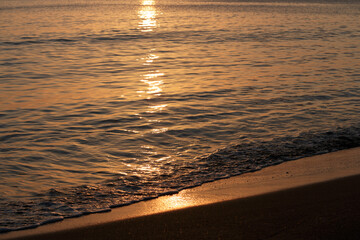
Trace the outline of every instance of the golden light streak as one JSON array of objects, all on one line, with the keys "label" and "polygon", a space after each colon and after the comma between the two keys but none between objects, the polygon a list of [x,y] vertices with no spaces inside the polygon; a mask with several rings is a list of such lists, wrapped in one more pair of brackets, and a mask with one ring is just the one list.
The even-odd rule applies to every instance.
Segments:
[{"label": "golden light streak", "polygon": [[145,78],[140,81],[148,84],[148,88],[146,92],[148,94],[153,94],[157,96],[160,96],[162,91],[163,91],[162,86],[164,82],[162,80],[158,80],[157,78],[164,75],[164,73],[160,73],[159,71],[152,71],[142,76]]},{"label": "golden light streak", "polygon": [[155,3],[155,1],[153,0],[143,0],[142,3],[143,6],[154,5]]},{"label": "golden light streak", "polygon": [[139,18],[141,19],[138,25],[140,30],[143,32],[150,32],[154,30],[155,27],[156,29],[157,23],[156,19],[157,15],[157,12],[155,6],[154,8],[155,2],[152,0],[145,0],[142,2],[142,6],[138,13]]}]

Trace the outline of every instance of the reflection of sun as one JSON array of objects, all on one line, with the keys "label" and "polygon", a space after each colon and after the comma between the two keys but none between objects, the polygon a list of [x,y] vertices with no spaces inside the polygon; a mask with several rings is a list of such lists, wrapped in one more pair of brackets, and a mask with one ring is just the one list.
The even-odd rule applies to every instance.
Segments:
[{"label": "reflection of sun", "polygon": [[168,131],[168,128],[160,128],[156,129],[152,129],[151,132],[153,134],[157,134],[164,133]]},{"label": "reflection of sun", "polygon": [[180,193],[164,198],[162,198],[158,199],[159,207],[164,206],[166,206],[167,209],[176,209],[185,207],[193,205],[195,205],[197,201],[195,199],[185,195],[184,195]]},{"label": "reflection of sun", "polygon": [[142,2],[142,6],[138,13],[138,15],[141,20],[138,25],[142,32],[148,32],[153,31],[157,24],[156,19],[156,14],[157,16],[156,10],[154,6],[154,1],[152,0],[145,0]]},{"label": "reflection of sun", "polygon": [[153,113],[160,112],[166,109],[167,105],[168,104],[164,104],[160,105],[150,106],[149,107],[150,110],[146,112],[150,113]]},{"label": "reflection of sun", "polygon": [[154,62],[155,59],[159,58],[157,55],[153,54],[149,54],[146,58],[144,65],[148,65],[153,62]]},{"label": "reflection of sun", "polygon": [[148,84],[149,85],[148,90],[149,91],[145,91],[147,92],[145,93],[152,94],[160,95],[160,94],[162,91],[161,85],[163,84],[163,81],[160,80],[158,81],[140,80],[143,82]]},{"label": "reflection of sun", "polygon": [[148,74],[146,74],[143,76],[147,79],[151,79],[156,78],[160,76],[163,76],[164,74],[165,73],[160,73],[157,71],[153,72]]},{"label": "reflection of sun", "polygon": [[[138,25],[138,29],[143,32],[152,32],[157,26],[157,15],[162,13],[157,12],[154,0],[142,0],[140,9],[138,11],[139,22]],[[148,100],[153,97],[157,97],[162,95],[164,81],[160,78],[165,75],[158,70],[150,68],[146,74],[142,75],[142,79],[140,81],[148,85],[146,89],[138,91],[140,98],[144,92],[147,94],[147,98]],[[149,67],[153,64],[155,60],[159,58],[156,54],[152,53],[155,49],[152,49],[146,57],[142,58],[144,61],[143,65]],[[146,113],[154,114],[155,113],[160,112],[167,108],[167,104],[161,104],[153,106],[148,106]],[[152,134],[158,134],[163,133],[168,131],[168,128],[154,128],[149,132]],[[150,119],[149,122],[160,122],[160,120],[156,119]],[[146,171],[147,169],[143,167],[142,171]]]},{"label": "reflection of sun", "polygon": [[143,173],[147,173],[148,174],[158,172],[160,171],[160,169],[156,167],[152,166],[148,164],[147,165],[143,165],[137,168],[137,169]]},{"label": "reflection of sun", "polygon": [[154,0],[143,0],[142,3],[143,6],[146,5],[144,6],[149,5],[154,5],[155,1],[154,3]]},{"label": "reflection of sun", "polygon": [[141,82],[148,84],[148,88],[146,92],[146,93],[151,94],[161,95],[163,82],[162,80],[158,80],[157,78],[164,75],[164,73],[161,73],[157,71],[155,71],[144,75],[144,79],[141,80]]}]

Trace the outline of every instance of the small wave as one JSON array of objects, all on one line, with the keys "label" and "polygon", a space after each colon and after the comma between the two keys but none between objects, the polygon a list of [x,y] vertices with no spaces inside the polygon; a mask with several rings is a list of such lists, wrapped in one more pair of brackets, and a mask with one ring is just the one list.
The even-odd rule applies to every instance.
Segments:
[{"label": "small wave", "polygon": [[[15,46],[41,44],[51,44],[55,43],[62,44],[87,43],[112,42],[126,42],[131,41],[133,45],[135,41],[165,39],[169,42],[187,43],[189,40],[192,43],[202,43],[206,44],[220,42],[253,42],[276,41],[286,41],[297,40],[295,41],[309,40],[328,39],[340,36],[346,35],[350,38],[354,38],[358,37],[351,31],[345,33],[339,30],[335,32],[329,31],[320,31],[316,33],[304,30],[292,30],[284,31],[280,30],[270,33],[260,31],[244,32],[240,32],[235,35],[225,32],[221,29],[213,32],[199,30],[156,32],[150,32],[146,33],[137,31],[132,31],[128,33],[119,34],[115,32],[103,33],[96,33],[89,35],[85,35],[81,34],[77,36],[70,37],[72,36],[65,37],[44,39],[30,38],[21,38],[21,40],[7,41],[0,42],[0,45],[7,46]],[[253,67],[270,67],[272,64],[258,64]]]},{"label": "small wave", "polygon": [[86,42],[92,42],[92,43],[108,41],[129,41],[149,39],[149,38],[154,39],[169,39],[170,41],[173,39],[181,39],[185,37],[196,36],[202,36],[200,35],[205,33],[202,31],[176,31],[161,33],[144,33],[135,31],[137,32],[130,34],[118,34],[114,33],[104,34],[80,35],[76,37],[40,39],[32,38],[20,38],[23,40],[17,41],[8,41],[0,42],[0,45],[12,45],[16,46],[21,45],[42,44],[57,43],[61,43],[65,44],[69,43]]},{"label": "small wave", "polygon": [[139,177],[135,175],[119,174],[114,178],[97,185],[91,186],[86,185],[63,189],[52,189],[35,197],[30,201],[6,201],[6,199],[0,199],[0,213],[2,217],[0,224],[0,232],[4,232],[30,228],[71,217],[76,217],[86,214],[110,211],[110,208],[118,207],[164,195],[176,193],[183,189],[198,186],[204,183],[245,173],[259,170],[265,167],[300,158],[360,146],[360,125],[346,128],[338,128],[331,131],[317,132],[304,132],[295,137],[290,136],[277,138],[267,141],[247,141],[245,137],[241,143],[221,149],[207,156],[200,157],[189,163],[164,167],[159,174]]},{"label": "small wave", "polygon": [[72,39],[58,38],[60,39],[49,39],[35,40],[17,41],[9,41],[1,42],[0,44],[3,45],[12,45],[16,46],[21,45],[41,44],[55,42],[65,43],[70,42],[75,42],[78,40]]},{"label": "small wave", "polygon": [[11,134],[5,135],[0,137],[0,142],[8,142],[10,141],[14,138],[20,138],[22,137],[31,135],[32,134],[22,133],[18,133],[16,134]]}]

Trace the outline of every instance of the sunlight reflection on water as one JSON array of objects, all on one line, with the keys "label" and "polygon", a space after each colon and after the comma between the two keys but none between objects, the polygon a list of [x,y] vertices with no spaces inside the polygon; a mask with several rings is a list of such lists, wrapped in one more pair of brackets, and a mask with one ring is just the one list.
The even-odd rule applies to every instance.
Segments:
[{"label": "sunlight reflection on water", "polygon": [[[0,29],[0,92],[0,152],[2,156],[0,163],[0,190],[10,197],[29,197],[45,192],[50,188],[61,188],[112,183],[120,188],[110,191],[121,191],[122,184],[142,189],[144,196],[152,191],[143,185],[154,176],[168,180],[163,182],[164,189],[170,185],[181,188],[184,182],[197,181],[197,174],[203,171],[221,175],[226,169],[215,164],[205,168],[208,161],[212,165],[212,158],[219,155],[218,149],[225,148],[231,154],[231,145],[265,141],[278,137],[294,136],[304,131],[333,132],[338,125],[355,126],[359,118],[359,86],[358,61],[359,25],[354,19],[359,16],[359,5],[290,2],[285,4],[226,1],[180,1],[174,0],[138,1],[113,0],[93,1],[81,1],[77,4],[57,0],[45,5],[34,0],[25,4],[35,6],[3,9],[0,16],[4,20]],[[139,198],[130,188],[124,190],[129,201]],[[195,167],[197,159],[210,155]],[[237,156],[229,164],[229,169],[236,163]],[[19,0],[11,4],[22,4]]]},{"label": "sunlight reflection on water", "polygon": [[156,15],[157,17],[157,12],[155,6],[155,1],[151,0],[146,0],[142,1],[142,6],[138,13],[138,15],[141,21],[139,23],[139,29],[143,32],[149,32],[153,31],[154,27],[155,29],[157,25]]},{"label": "sunlight reflection on water", "polygon": [[[153,98],[160,97],[164,91],[163,86],[165,82],[161,79],[165,74],[153,66],[155,62],[159,60],[159,56],[155,54],[157,48],[151,48],[144,58],[142,58],[143,66],[148,69],[146,73],[141,75],[141,82],[147,84],[147,89],[138,91],[140,97],[144,96],[147,100],[151,100]],[[144,0],[141,5],[142,5],[138,13],[139,18],[139,22],[138,26],[141,32],[147,33],[152,32],[158,27],[157,20],[158,11],[155,6],[155,1],[151,0]],[[146,114],[155,114],[162,111],[166,110],[168,104],[160,104],[156,105],[149,105]],[[157,171],[161,172],[155,164],[147,164],[139,167],[138,170],[142,172],[152,172]],[[160,134],[164,134],[168,131],[168,127],[158,127],[156,124],[153,128],[147,132],[154,135]],[[148,161],[153,161],[160,162],[166,160],[170,160],[171,156],[164,156],[160,154],[158,157],[153,158]],[[158,155],[158,153],[152,150],[155,146],[148,146],[146,151],[141,152],[145,154],[150,154],[154,156]],[[147,122],[161,124],[162,119],[152,118],[147,120]]]}]

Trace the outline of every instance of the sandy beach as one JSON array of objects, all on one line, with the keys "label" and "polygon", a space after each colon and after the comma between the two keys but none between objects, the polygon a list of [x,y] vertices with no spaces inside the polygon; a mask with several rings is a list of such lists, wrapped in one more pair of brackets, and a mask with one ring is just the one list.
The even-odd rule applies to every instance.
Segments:
[{"label": "sandy beach", "polygon": [[360,147],[297,160],[266,168],[259,171],[213,182],[195,188],[184,190],[174,195],[166,196],[116,209],[109,213],[95,214],[74,219],[67,219],[61,222],[47,225],[34,229],[9,233],[0,235],[0,239],[356,239],[360,234],[360,191],[358,187],[360,183]]}]

